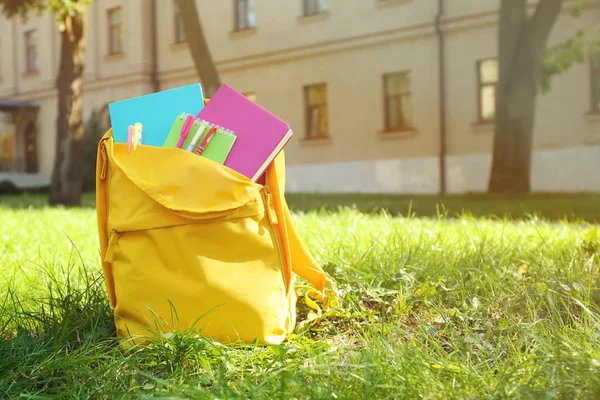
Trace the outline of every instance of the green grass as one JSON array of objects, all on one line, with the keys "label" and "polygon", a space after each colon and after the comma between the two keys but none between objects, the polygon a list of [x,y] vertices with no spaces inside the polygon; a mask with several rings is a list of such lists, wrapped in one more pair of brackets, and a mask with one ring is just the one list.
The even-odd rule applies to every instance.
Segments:
[{"label": "green grass", "polygon": [[[397,195],[375,194],[319,194],[291,193],[286,196],[291,209],[306,212],[314,210],[336,211],[341,207],[351,207],[366,213],[380,212],[385,209],[390,215],[397,216],[436,217],[441,214],[450,218],[467,214],[480,217],[519,219],[541,216],[549,220],[564,220],[575,221],[579,220],[600,223],[600,193],[539,193],[515,196],[505,195],[491,195],[478,193],[440,196],[436,195]],[[43,207],[46,203],[46,197],[39,195],[20,195],[18,196],[0,196],[0,203],[8,207],[25,208],[31,207],[36,208]],[[95,198],[93,192],[83,195],[83,207],[95,207]]]},{"label": "green grass", "polygon": [[[529,207],[482,196],[468,204],[484,203],[474,215],[498,214],[504,208],[520,219],[437,216],[434,198],[421,197],[411,205],[414,213],[434,218],[401,217],[409,207],[400,201],[409,197],[383,196],[381,204],[397,204],[394,213],[361,213],[376,206],[377,196],[315,196],[289,196],[299,232],[315,257],[338,284],[340,305],[311,324],[304,323],[305,307],[300,303],[298,332],[280,347],[222,346],[191,335],[176,335],[167,343],[153,345],[124,354],[115,343],[113,325],[99,265],[96,222],[93,208],[67,210],[43,207],[39,197],[16,197],[0,199],[0,312],[0,398],[159,398],[250,398],[254,399],[445,398],[600,398],[600,240],[595,225],[579,221],[571,210],[583,210],[587,220],[599,212],[590,206],[598,196],[547,196],[532,200]],[[459,212],[462,204],[450,198],[449,215]],[[336,209],[334,198],[344,205],[358,199],[358,207]],[[322,211],[301,212],[316,205]],[[571,215],[572,222],[560,218]]]}]

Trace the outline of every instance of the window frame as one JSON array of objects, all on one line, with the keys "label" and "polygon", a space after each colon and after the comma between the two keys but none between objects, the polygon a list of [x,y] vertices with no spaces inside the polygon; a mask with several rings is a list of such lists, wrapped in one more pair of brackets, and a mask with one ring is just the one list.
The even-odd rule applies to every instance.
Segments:
[{"label": "window frame", "polygon": [[[320,15],[328,13],[326,9],[323,9],[325,10],[320,9],[320,0],[302,0],[303,4],[303,16],[306,17],[311,17]],[[312,13],[307,12],[309,11],[309,6],[310,2],[316,2],[316,3],[315,9],[316,11]]]},{"label": "window frame", "polygon": [[[414,130],[414,119],[410,124],[406,124],[401,114],[400,119],[402,120],[402,124],[398,127],[390,127],[389,124],[389,99],[392,97],[398,97],[401,99],[404,95],[408,94],[412,102],[413,98],[413,93],[411,88],[405,93],[399,95],[389,96],[387,89],[387,79],[392,76],[397,75],[407,75],[409,78],[409,84],[413,83],[410,78],[411,74],[411,70],[401,70],[403,71],[398,71],[386,73],[382,74],[383,93],[384,101],[384,132],[395,132],[410,131]],[[403,103],[400,101],[401,105]]]},{"label": "window frame", "polygon": [[[184,25],[182,15],[177,3],[174,1],[174,10],[175,8],[174,17],[174,43],[177,44],[186,43],[187,39]],[[179,24],[181,24],[181,28],[183,33],[183,37],[181,39],[179,36]]]},{"label": "window frame", "polygon": [[[311,84],[304,85],[303,89],[304,95],[305,128],[304,140],[318,140],[327,139],[330,137],[329,132],[329,119],[327,114],[328,102],[328,85],[325,81]],[[326,94],[325,98],[326,100],[324,105],[326,109],[326,132],[316,132],[318,133],[312,137],[310,131],[312,110],[316,108],[316,109],[320,109],[323,107],[323,103],[317,106],[309,105],[309,89],[316,87],[323,86],[325,87]]]},{"label": "window frame", "polygon": [[[123,46],[122,25],[122,6],[117,6],[107,9],[106,13],[107,17],[107,23],[108,27],[107,31],[108,35],[108,55],[118,55],[124,52]],[[112,32],[118,28],[119,46],[120,47],[118,50],[114,48],[115,44],[112,41]],[[112,13],[119,12],[119,23],[113,25],[111,19]]]},{"label": "window frame", "polygon": [[597,65],[594,65],[594,60],[591,60],[590,65],[590,94],[591,108],[590,113],[595,114],[600,114],[600,95],[599,91],[596,86],[600,80],[600,51],[594,56],[598,58]]},{"label": "window frame", "polygon": [[494,83],[483,83],[482,81],[481,66],[484,62],[494,60],[499,63],[498,57],[486,57],[488,58],[478,59],[476,62],[477,91],[477,124],[491,124],[495,123],[496,116],[497,104],[496,99],[494,102],[494,118],[488,119],[483,118],[482,111],[482,91],[484,87],[493,86],[494,88],[495,100],[497,97],[497,86],[499,78],[499,68],[498,71],[498,77]]},{"label": "window frame", "polygon": [[[26,69],[26,73],[35,73],[39,71],[39,61],[37,49],[37,29],[30,29],[24,32],[25,50],[26,64],[25,62]],[[34,37],[34,44],[31,46],[29,38]],[[30,52],[32,52],[34,57],[33,58],[33,66],[30,58]]]},{"label": "window frame", "polygon": [[[249,17],[249,2],[252,0],[234,0],[234,32],[238,32],[243,31],[254,29],[255,25],[250,26],[248,15]],[[244,27],[240,26],[239,21],[239,10],[238,5],[240,1],[243,1],[245,6],[244,9]]]}]

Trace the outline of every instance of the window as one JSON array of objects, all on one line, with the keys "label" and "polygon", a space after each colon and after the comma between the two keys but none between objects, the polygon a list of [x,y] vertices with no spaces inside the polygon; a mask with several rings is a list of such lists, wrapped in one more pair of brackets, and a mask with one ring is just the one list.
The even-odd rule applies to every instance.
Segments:
[{"label": "window", "polygon": [[592,106],[592,111],[600,114],[600,50],[596,55],[592,61],[591,66],[591,76]]},{"label": "window", "polygon": [[117,7],[107,11],[108,23],[108,31],[109,35],[108,40],[108,50],[109,54],[117,54],[123,52],[122,41],[121,18],[121,7]]},{"label": "window", "polygon": [[235,29],[236,31],[248,29],[255,27],[254,0],[235,0]]},{"label": "window", "polygon": [[244,93],[244,96],[250,100],[254,102],[256,102],[256,93],[254,92],[246,92],[248,93]]},{"label": "window", "polygon": [[182,43],[186,41],[185,29],[184,27],[183,20],[181,12],[177,3],[175,1],[175,14],[174,18],[175,34],[175,43]]},{"label": "window", "polygon": [[38,60],[37,49],[37,35],[35,30],[30,30],[25,33],[25,44],[26,66],[26,72],[34,72],[38,71],[39,64]]},{"label": "window", "polygon": [[478,73],[477,77],[478,81],[478,118],[480,123],[486,123],[494,121],[495,117],[496,103],[496,87],[499,72],[497,59],[486,59],[477,62],[477,67]]},{"label": "window", "polygon": [[306,122],[306,138],[311,139],[311,138],[328,137],[328,132],[327,98],[327,84],[316,84],[305,87]]},{"label": "window", "polygon": [[0,164],[8,164],[12,163],[13,159],[13,135],[9,131],[4,133],[0,133]]},{"label": "window", "polygon": [[410,72],[398,72],[384,75],[385,105],[385,131],[395,131],[409,129],[413,127],[412,114],[412,100],[410,86]]},{"label": "window", "polygon": [[321,14],[327,12],[326,1],[324,0],[303,0],[304,4],[304,16],[311,16]]}]

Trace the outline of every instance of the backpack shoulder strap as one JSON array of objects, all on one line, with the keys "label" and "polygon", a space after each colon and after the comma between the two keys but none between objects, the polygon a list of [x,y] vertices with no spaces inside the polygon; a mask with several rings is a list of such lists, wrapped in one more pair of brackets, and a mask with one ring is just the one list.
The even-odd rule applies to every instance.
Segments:
[{"label": "backpack shoulder strap", "polygon": [[281,151],[267,170],[266,183],[273,197],[273,201],[280,218],[280,231],[286,238],[288,244],[289,254],[289,261],[293,272],[305,279],[321,291],[325,289],[328,279],[323,270],[316,262],[304,245],[299,236],[294,225],[289,209],[284,196],[285,180],[285,158],[284,151]]}]

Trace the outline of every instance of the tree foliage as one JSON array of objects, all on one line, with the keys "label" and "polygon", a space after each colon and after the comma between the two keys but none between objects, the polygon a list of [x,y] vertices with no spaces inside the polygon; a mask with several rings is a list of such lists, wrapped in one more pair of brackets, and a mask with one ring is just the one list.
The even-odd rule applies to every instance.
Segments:
[{"label": "tree foliage", "polygon": [[26,19],[31,15],[40,15],[45,12],[49,15],[53,16],[60,31],[65,30],[65,22],[68,17],[73,17],[84,12],[85,5],[91,3],[92,0],[79,1],[69,0],[0,0],[0,6],[2,6],[2,13],[9,18],[16,16]]},{"label": "tree foliage", "polygon": [[[558,75],[565,72],[576,64],[588,63],[597,57],[600,50],[600,25],[589,29],[580,29],[571,37],[547,49],[545,55],[544,68],[540,83],[542,93],[548,92],[551,88],[551,83],[553,78]],[[579,18],[584,7],[588,4],[588,0],[577,0],[575,6],[569,10],[571,15],[576,18]]]},{"label": "tree foliage", "polygon": [[83,85],[85,30],[85,8],[92,0],[0,0],[3,14],[10,18],[20,16],[24,21],[30,16],[45,13],[52,16],[61,34],[61,50],[59,70],[56,80],[56,84],[58,95],[57,103],[56,138],[55,156],[50,188],[49,199],[49,204],[79,205],[81,201],[82,169],[83,161]]}]

